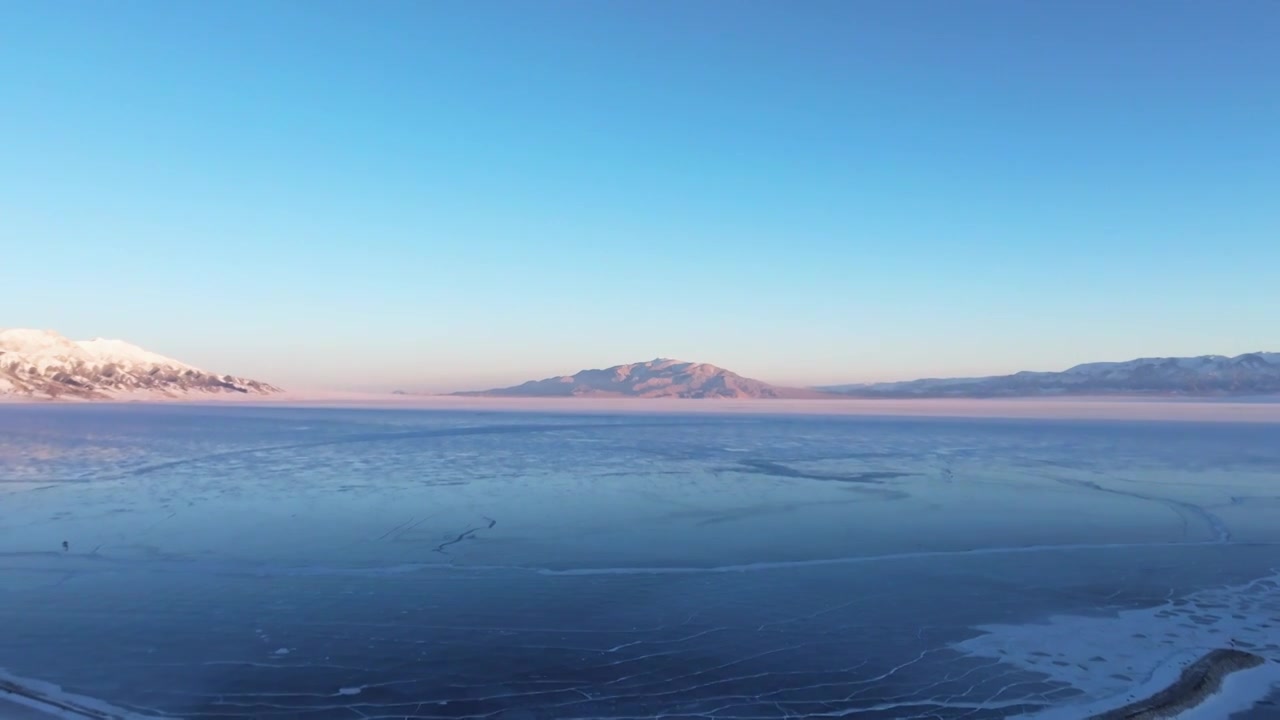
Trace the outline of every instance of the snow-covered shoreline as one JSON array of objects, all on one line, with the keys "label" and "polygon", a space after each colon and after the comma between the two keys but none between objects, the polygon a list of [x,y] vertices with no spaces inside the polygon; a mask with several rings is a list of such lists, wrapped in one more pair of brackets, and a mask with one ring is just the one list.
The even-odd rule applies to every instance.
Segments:
[{"label": "snow-covered shoreline", "polygon": [[113,706],[102,701],[68,692],[53,683],[18,677],[0,669],[0,720],[45,718],[71,720],[159,720],[151,716],[146,716]]},{"label": "snow-covered shoreline", "polygon": [[[1123,706],[1091,716],[1090,720],[1143,720],[1185,716],[1193,712],[1201,713],[1204,706],[1213,699],[1221,697],[1225,680],[1235,674],[1264,666],[1267,662],[1257,655],[1233,649],[1217,649],[1207,653],[1180,669],[1171,681],[1166,677],[1173,668],[1163,668],[1158,681],[1153,681],[1154,692],[1149,692],[1147,688],[1139,688],[1133,693],[1141,698]],[[1253,703],[1249,702],[1240,709],[1245,709]]]},{"label": "snow-covered shoreline", "polygon": [[1268,697],[1275,688],[1280,687],[1280,663],[1270,662],[1253,668],[1238,671],[1227,676],[1218,691],[1207,697],[1198,705],[1178,715],[1176,720],[1220,720],[1236,713],[1250,709]]},{"label": "snow-covered shoreline", "polygon": [[[1136,685],[1126,694],[1085,704],[1059,707],[1027,717],[1022,720],[1120,720],[1127,717],[1136,720],[1222,720],[1235,713],[1247,710],[1266,698],[1280,680],[1280,663],[1264,661],[1259,657],[1256,664],[1233,665],[1231,661],[1215,662],[1210,654],[1200,655],[1192,650],[1172,658],[1158,668],[1147,680]],[[1206,673],[1189,670],[1202,660],[1213,666],[1211,682],[1203,683]]]},{"label": "snow-covered shoreline", "polygon": [[1239,585],[1207,589],[1151,607],[1121,611],[1113,616],[1055,616],[1042,623],[981,626],[981,634],[957,644],[956,649],[973,657],[990,659],[1037,674],[1080,692],[1080,702],[1036,713],[1026,720],[1063,720],[1137,718],[1180,718],[1184,720],[1221,720],[1262,700],[1280,680],[1280,643],[1273,629],[1280,606],[1280,574],[1273,574]]}]

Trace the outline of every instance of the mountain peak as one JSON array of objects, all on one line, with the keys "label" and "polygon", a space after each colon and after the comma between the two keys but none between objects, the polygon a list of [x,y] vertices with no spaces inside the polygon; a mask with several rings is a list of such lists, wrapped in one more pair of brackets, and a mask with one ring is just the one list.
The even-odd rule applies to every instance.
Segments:
[{"label": "mountain peak", "polygon": [[69,398],[92,399],[111,399],[141,392],[156,398],[174,398],[200,393],[268,394],[279,392],[279,388],[254,380],[210,373],[187,364],[149,351],[125,341],[100,338],[84,341],[73,341],[52,330],[0,329],[0,396],[15,396],[45,399]]},{"label": "mountain peak", "polygon": [[471,396],[523,397],[610,397],[722,399],[822,397],[826,394],[800,389],[779,387],[744,377],[714,365],[663,358],[656,358],[651,361],[618,365],[606,368],[582,370],[575,374],[531,381],[512,387],[456,394]]},{"label": "mountain peak", "polygon": [[0,328],[0,352],[19,352],[35,354],[45,354],[59,352],[74,352],[74,343],[57,332],[50,330],[18,328]]},{"label": "mountain peak", "polygon": [[140,347],[124,341],[116,339],[95,338],[87,341],[75,341],[76,345],[98,358],[108,362],[123,364],[136,363],[143,363],[171,367],[190,369],[196,369],[191,366],[181,362],[146,350]]}]

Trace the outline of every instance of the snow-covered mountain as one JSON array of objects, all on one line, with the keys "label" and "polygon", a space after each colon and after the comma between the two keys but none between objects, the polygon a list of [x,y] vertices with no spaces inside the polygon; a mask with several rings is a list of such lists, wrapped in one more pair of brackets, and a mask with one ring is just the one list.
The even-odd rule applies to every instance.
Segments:
[{"label": "snow-covered mountain", "polygon": [[0,396],[14,396],[41,399],[75,398],[86,399],[106,399],[130,397],[179,398],[197,397],[203,394],[268,394],[280,392],[279,388],[259,381],[208,372],[119,340],[98,339],[75,342],[53,331],[22,329],[0,329]]},{"label": "snow-covered mountain", "polygon": [[821,397],[823,393],[810,390],[778,387],[744,377],[713,365],[666,359],[657,359],[652,361],[614,366],[606,369],[584,370],[573,375],[531,381],[512,387],[455,394],[470,396],[530,397],[628,397],[651,398],[788,398]]},{"label": "snow-covered mountain", "polygon": [[972,378],[927,379],[899,382],[835,386],[823,390],[861,397],[995,397],[1073,395],[1162,395],[1179,396],[1264,395],[1280,393],[1280,353],[1255,352],[1232,357],[1213,355],[1176,358],[1142,358],[1124,362],[1097,362],[1078,365],[1062,372],[1021,372],[1010,375]]}]

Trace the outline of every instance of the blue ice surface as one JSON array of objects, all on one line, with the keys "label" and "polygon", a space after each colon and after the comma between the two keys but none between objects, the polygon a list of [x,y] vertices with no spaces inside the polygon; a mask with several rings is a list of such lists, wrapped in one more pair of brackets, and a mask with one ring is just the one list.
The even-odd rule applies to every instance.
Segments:
[{"label": "blue ice surface", "polygon": [[[1258,653],[1280,661],[1280,598],[1280,425],[738,416],[603,416],[425,411],[84,405],[0,407],[0,668],[147,715],[198,718],[969,718],[1006,718],[1098,698],[1068,673],[1138,679],[1162,655],[1214,640],[1215,617]],[[1131,611],[1162,628],[1069,647],[1036,647],[990,628],[1122,616]],[[962,644],[976,637],[999,650],[977,655]],[[1250,587],[1247,603],[1232,606],[1235,586]]]}]

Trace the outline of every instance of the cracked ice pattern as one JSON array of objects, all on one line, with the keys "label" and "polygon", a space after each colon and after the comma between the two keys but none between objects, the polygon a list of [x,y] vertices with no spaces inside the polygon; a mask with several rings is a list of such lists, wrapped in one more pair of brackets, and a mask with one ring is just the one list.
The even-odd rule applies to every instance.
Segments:
[{"label": "cracked ice pattern", "polygon": [[1262,653],[1274,650],[1280,430],[1270,427],[820,419],[612,418],[355,411],[21,408],[0,411],[0,609],[0,667],[144,714],[200,718],[969,718],[1022,716],[1122,692],[1159,662],[1226,637]]}]

